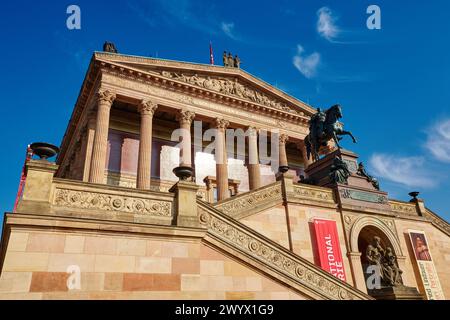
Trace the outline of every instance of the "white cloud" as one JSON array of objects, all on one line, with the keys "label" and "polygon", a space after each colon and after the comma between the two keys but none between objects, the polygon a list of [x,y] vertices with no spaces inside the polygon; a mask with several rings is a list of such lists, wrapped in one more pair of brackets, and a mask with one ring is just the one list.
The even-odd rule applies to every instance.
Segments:
[{"label": "white cloud", "polygon": [[450,119],[446,119],[437,123],[429,129],[428,134],[427,140],[425,146],[437,160],[444,162],[450,162]]},{"label": "white cloud", "polygon": [[236,36],[234,34],[234,23],[232,22],[228,23],[224,22],[221,23],[221,28],[222,30],[226,35],[232,39],[236,40]]},{"label": "white cloud", "polygon": [[317,69],[320,63],[320,54],[316,52],[309,55],[304,54],[304,49],[301,45],[297,45],[297,54],[293,58],[293,63],[296,68],[307,78],[312,78],[316,75]]},{"label": "white cloud", "polygon": [[340,31],[336,24],[337,19],[334,15],[332,11],[327,7],[321,7],[317,12],[318,19],[317,24],[317,30],[318,34],[329,41],[333,41],[338,35]]},{"label": "white cloud", "polygon": [[434,175],[424,169],[425,161],[424,157],[399,157],[387,154],[373,154],[369,161],[370,166],[374,176],[383,178],[390,181],[409,187],[431,188],[437,186],[438,182]]}]

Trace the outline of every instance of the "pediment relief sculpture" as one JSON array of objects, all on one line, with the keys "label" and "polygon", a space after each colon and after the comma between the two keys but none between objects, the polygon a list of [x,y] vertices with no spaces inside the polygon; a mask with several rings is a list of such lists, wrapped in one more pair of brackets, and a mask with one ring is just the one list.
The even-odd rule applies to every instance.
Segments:
[{"label": "pediment relief sculpture", "polygon": [[226,78],[206,76],[195,74],[187,75],[189,74],[165,71],[161,71],[160,75],[164,77],[180,81],[214,91],[219,92],[226,95],[233,96],[244,99],[273,108],[287,112],[301,115],[305,114],[301,111],[294,110],[285,103],[280,102],[258,91],[241,84],[235,77],[234,81]]}]

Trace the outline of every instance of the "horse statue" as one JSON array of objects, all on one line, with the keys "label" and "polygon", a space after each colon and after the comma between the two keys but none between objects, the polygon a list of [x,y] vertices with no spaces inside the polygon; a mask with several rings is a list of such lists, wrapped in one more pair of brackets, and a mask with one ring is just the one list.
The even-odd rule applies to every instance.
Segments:
[{"label": "horse statue", "polygon": [[333,139],[337,147],[340,149],[339,141],[341,140],[343,135],[349,135],[355,144],[357,142],[351,132],[343,130],[343,127],[339,120],[342,116],[342,110],[340,104],[335,104],[327,110],[323,111],[319,108],[317,109],[317,113],[312,116],[309,123],[310,127],[309,126],[310,131],[305,140],[305,144],[307,151],[307,157],[309,160],[312,155],[313,161],[319,160],[319,151],[321,146],[326,146],[329,140]]}]

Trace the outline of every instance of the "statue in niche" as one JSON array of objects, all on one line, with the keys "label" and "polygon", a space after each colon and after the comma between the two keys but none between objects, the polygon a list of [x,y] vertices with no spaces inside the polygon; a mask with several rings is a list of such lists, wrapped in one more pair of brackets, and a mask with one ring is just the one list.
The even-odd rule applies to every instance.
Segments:
[{"label": "statue in niche", "polygon": [[391,247],[387,247],[385,250],[381,245],[381,240],[379,236],[374,236],[371,244],[368,245],[366,249],[366,258],[370,266],[371,265],[375,265],[379,271],[381,279],[381,284],[386,287],[404,286],[403,284],[401,276],[403,272],[398,266],[397,259]]}]

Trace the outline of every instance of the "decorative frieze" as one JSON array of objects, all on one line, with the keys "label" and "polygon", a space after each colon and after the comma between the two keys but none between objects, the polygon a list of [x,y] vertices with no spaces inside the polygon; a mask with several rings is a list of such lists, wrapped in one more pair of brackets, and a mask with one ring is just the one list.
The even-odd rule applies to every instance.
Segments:
[{"label": "decorative frieze", "polygon": [[294,185],[294,196],[304,199],[309,200],[321,201],[323,202],[334,203],[334,199],[332,190],[325,190],[321,188],[316,188],[303,185],[295,184]]},{"label": "decorative frieze", "polygon": [[261,237],[257,233],[244,228],[222,216],[204,207],[199,209],[199,222],[208,228],[208,232],[231,246],[259,261],[265,265],[307,287],[329,299],[342,300],[350,300],[364,298],[363,296],[358,297],[354,294],[354,290],[343,282],[326,273],[319,268],[314,266],[304,259],[282,249],[274,246],[268,241]]},{"label": "decorative frieze", "polygon": [[244,99],[273,108],[287,112],[301,115],[305,115],[302,111],[298,111],[291,108],[285,103],[280,102],[256,90],[242,84],[236,79],[232,80],[225,78],[206,76],[195,74],[189,74],[165,71],[161,71],[160,75],[164,77],[180,81],[203,88],[221,93],[229,96],[233,96]]},{"label": "decorative frieze", "polygon": [[418,216],[416,205],[412,203],[405,203],[394,201],[389,201],[389,205],[390,205],[392,211],[397,212],[403,214],[409,215]]},{"label": "decorative frieze", "polygon": [[84,191],[61,188],[56,188],[53,204],[57,206],[84,209],[90,209],[111,211],[126,212],[145,215],[170,217],[172,214],[172,204],[168,201],[148,199],[141,197],[125,196],[103,192]]}]

